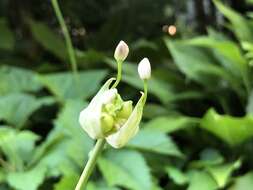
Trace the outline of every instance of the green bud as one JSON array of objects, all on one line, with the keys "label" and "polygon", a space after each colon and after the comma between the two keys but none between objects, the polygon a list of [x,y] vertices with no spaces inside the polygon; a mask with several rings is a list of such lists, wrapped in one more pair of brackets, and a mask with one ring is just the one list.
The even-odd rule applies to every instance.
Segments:
[{"label": "green bud", "polygon": [[101,125],[103,133],[106,134],[108,133],[113,129],[114,121],[113,117],[111,115],[104,113],[103,113],[101,117]]},{"label": "green bud", "polygon": [[132,103],[132,101],[127,101],[125,102],[124,102],[120,111],[119,111],[117,116],[123,118],[128,118],[132,112],[133,108]]}]

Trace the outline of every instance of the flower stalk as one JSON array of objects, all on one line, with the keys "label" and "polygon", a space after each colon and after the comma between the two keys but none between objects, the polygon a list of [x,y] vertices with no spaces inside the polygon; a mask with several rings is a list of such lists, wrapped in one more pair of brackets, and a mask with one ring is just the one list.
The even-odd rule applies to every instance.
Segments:
[{"label": "flower stalk", "polygon": [[95,166],[99,155],[103,149],[104,146],[106,141],[104,140],[106,139],[100,139],[98,140],[97,140],[96,144],[90,155],[90,157],[85,167],[77,184],[75,188],[75,190],[80,190],[87,185],[88,180]]},{"label": "flower stalk", "polygon": [[51,0],[53,8],[55,12],[57,18],[61,27],[65,40],[67,49],[69,56],[69,60],[71,65],[72,71],[73,72],[75,77],[77,78],[77,63],[75,55],[75,52],[72,43],[71,38],[62,14],[57,0]]}]

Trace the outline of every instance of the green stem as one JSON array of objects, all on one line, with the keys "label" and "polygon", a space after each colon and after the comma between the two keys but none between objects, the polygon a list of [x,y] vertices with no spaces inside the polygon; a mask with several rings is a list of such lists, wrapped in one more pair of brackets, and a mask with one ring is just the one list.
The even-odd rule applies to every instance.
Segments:
[{"label": "green stem", "polygon": [[91,153],[91,155],[85,167],[77,184],[75,190],[81,190],[81,188],[86,186],[89,178],[96,164],[97,159],[99,155],[103,149],[105,142],[106,142],[105,139],[98,139],[94,148]]},{"label": "green stem", "polygon": [[56,15],[60,25],[62,29],[66,44],[67,50],[69,55],[69,59],[72,69],[73,72],[76,77],[77,77],[77,63],[75,55],[75,52],[72,43],[71,38],[69,33],[65,22],[63,16],[59,7],[58,2],[57,0],[52,0],[52,4]]},{"label": "green stem", "polygon": [[113,84],[112,88],[116,88],[120,81],[122,76],[122,61],[117,61],[117,65],[118,69],[117,67],[118,73],[117,74],[117,78],[114,84]]},{"label": "green stem", "polygon": [[142,82],[144,82],[144,97],[145,95],[144,100],[144,104],[146,102],[148,90],[148,83],[146,79]]}]

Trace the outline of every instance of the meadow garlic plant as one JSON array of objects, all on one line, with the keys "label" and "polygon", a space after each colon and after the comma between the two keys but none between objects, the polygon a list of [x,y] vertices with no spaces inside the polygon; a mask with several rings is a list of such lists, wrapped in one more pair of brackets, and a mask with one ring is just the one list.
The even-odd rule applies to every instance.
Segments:
[{"label": "meadow garlic plant", "polygon": [[122,99],[116,88],[121,79],[122,68],[122,64],[128,55],[129,51],[128,45],[121,40],[115,50],[114,57],[118,66],[118,72],[116,82],[113,77],[105,82],[105,83],[94,97],[86,108],[81,111],[79,119],[80,125],[91,138],[97,140],[97,142],[94,148],[91,152],[90,157],[88,161],[77,185],[75,190],[79,190],[86,185],[94,167],[99,154],[102,150],[106,142],[115,148],[121,148],[127,144],[127,142],[137,134],[139,130],[139,126],[142,116],[143,110],[147,97],[147,81],[151,76],[151,68],[149,60],[145,58],[138,64],[138,72],[140,77],[143,81],[144,87],[144,92],[141,92],[141,96],[134,108],[132,100],[125,101]]}]

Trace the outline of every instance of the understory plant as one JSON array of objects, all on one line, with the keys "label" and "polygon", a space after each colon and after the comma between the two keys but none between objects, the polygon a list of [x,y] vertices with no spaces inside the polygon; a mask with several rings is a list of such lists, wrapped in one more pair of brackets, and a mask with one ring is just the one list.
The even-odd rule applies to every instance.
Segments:
[{"label": "understory plant", "polygon": [[142,116],[143,110],[147,97],[148,90],[147,81],[151,75],[151,68],[149,60],[145,57],[139,64],[138,69],[139,77],[143,80],[144,88],[144,92],[141,92],[141,96],[135,107],[132,106],[132,101],[123,101],[116,87],[120,83],[122,70],[122,64],[129,52],[128,44],[121,40],[115,50],[114,57],[118,66],[118,72],[117,79],[111,87],[110,86],[115,79],[113,78],[109,79],[101,88],[88,105],[80,114],[79,121],[81,126],[88,134],[91,138],[97,140],[95,147],[90,153],[88,161],[77,185],[75,189],[80,190],[83,186],[85,187],[95,165],[96,161],[106,142],[115,148],[121,148],[126,145],[127,142],[137,134],[139,130],[139,126]]}]

